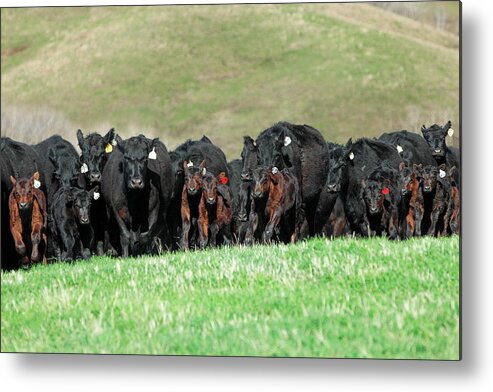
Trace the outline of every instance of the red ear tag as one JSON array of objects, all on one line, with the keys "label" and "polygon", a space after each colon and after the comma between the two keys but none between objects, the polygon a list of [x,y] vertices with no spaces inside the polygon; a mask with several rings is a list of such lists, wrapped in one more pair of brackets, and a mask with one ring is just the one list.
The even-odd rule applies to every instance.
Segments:
[{"label": "red ear tag", "polygon": [[382,189],[382,193],[385,195],[388,195],[390,191],[389,192],[389,188],[385,187]]},{"label": "red ear tag", "polygon": [[228,183],[228,178],[225,176],[221,178],[221,183],[225,185]]}]

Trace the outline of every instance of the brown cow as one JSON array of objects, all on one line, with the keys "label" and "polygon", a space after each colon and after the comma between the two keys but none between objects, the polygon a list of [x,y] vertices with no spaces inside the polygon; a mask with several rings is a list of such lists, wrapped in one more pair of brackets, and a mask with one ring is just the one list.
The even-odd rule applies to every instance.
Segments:
[{"label": "brown cow", "polygon": [[198,227],[199,235],[199,244],[202,249],[208,244],[211,246],[215,246],[217,242],[217,234],[223,230],[223,243],[231,243],[231,224],[233,215],[232,204],[232,194],[228,184],[228,179],[225,172],[221,172],[217,177],[206,170],[202,178],[202,193],[199,205],[199,223]]},{"label": "brown cow", "polygon": [[[35,263],[41,260],[44,265],[46,261],[45,253],[47,241],[46,235],[47,217],[46,201],[44,193],[39,189],[39,173],[36,171],[30,179],[24,178],[17,180],[11,175],[10,178],[13,188],[9,198],[10,224],[10,230],[14,239],[16,252],[22,257],[21,264],[24,267],[28,267],[31,263]],[[39,249],[41,243],[42,250]]]},{"label": "brown cow", "polygon": [[448,214],[449,220],[449,227],[452,234],[460,234],[460,194],[458,176],[458,172],[457,167],[453,166],[448,173],[451,185],[451,197],[449,205],[449,210]]},{"label": "brown cow", "polygon": [[414,164],[412,168],[409,167],[402,161],[399,167],[400,176],[399,180],[401,189],[401,234],[402,238],[408,238],[414,235],[417,236],[421,236],[421,223],[424,212],[424,204],[422,190],[420,187],[419,179],[419,175],[422,168],[422,164]]},{"label": "brown cow", "polygon": [[265,213],[268,220],[262,235],[262,242],[270,242],[276,229],[280,226],[281,232],[280,238],[285,242],[297,242],[300,232],[300,228],[303,223],[304,219],[302,215],[300,187],[296,177],[286,168],[280,171],[275,167],[260,166],[256,168],[253,172],[252,194],[253,198],[252,203],[252,233],[256,230],[259,218],[259,214],[262,215]]}]

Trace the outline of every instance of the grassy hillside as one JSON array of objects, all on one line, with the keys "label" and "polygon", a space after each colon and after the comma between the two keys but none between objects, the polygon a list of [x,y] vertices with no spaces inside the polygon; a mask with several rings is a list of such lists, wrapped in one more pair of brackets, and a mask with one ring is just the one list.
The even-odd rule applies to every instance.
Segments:
[{"label": "grassy hillside", "polygon": [[289,5],[261,5],[15,9],[2,9],[1,21],[2,63],[2,132],[21,138],[33,138],[32,129],[45,121],[38,113],[53,112],[59,119],[37,133],[38,139],[55,131],[65,133],[73,142],[76,128],[95,129],[113,126],[125,136],[139,132],[161,137],[171,148],[186,138],[207,134],[233,158],[239,155],[242,134],[255,135],[278,120],[311,124],[321,130],[327,139],[342,142],[350,136],[377,135],[386,130],[401,128],[416,130],[423,123],[452,121],[458,131],[458,39],[456,35],[383,9],[364,4],[293,4]]},{"label": "grassy hillside", "polygon": [[289,246],[271,246],[239,247],[123,260],[119,259],[95,258],[88,262],[39,266],[27,271],[2,273],[1,298],[2,304],[2,351],[224,355],[351,357],[458,359],[459,352],[459,237],[437,239],[427,237],[400,242],[392,242],[385,239],[316,239]]}]

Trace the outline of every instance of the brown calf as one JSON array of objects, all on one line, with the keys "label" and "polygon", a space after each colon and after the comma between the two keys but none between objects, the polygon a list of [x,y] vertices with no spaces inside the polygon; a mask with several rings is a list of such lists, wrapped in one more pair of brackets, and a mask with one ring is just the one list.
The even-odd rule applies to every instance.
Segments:
[{"label": "brown calf", "polygon": [[262,237],[262,242],[270,242],[277,227],[280,226],[281,232],[281,238],[286,242],[296,242],[298,239],[302,222],[300,205],[301,201],[300,189],[297,179],[287,168],[280,171],[275,167],[258,167],[253,172],[253,182],[252,193],[253,197],[252,206],[252,211],[253,215],[252,222],[254,226],[252,232],[255,232],[258,221],[258,215],[262,213],[263,205],[265,200],[265,212],[268,217],[268,221],[263,232]]},{"label": "brown calf", "polygon": [[[33,263],[41,261],[46,264],[45,252],[47,243],[46,231],[47,219],[46,201],[45,196],[39,187],[35,187],[35,183],[39,183],[39,173],[37,172],[29,179],[22,179],[16,180],[12,175],[10,178],[13,188],[9,198],[10,224],[10,230],[14,239],[15,247],[18,254],[22,257],[21,262],[22,266],[26,267]],[[39,246],[41,242],[42,250],[40,253]]]},{"label": "brown calf", "polygon": [[202,249],[208,244],[211,246],[215,246],[217,242],[217,235],[221,230],[226,229],[223,238],[225,243],[231,242],[230,227],[233,215],[232,206],[232,196],[231,191],[227,185],[228,181],[226,175],[223,171],[216,177],[211,173],[206,171],[202,179],[202,194],[199,206],[199,244]]}]

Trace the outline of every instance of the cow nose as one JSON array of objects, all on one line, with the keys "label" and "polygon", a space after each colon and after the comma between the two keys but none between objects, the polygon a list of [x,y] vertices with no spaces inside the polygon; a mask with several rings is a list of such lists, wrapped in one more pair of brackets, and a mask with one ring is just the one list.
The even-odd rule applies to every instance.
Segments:
[{"label": "cow nose", "polygon": [[371,207],[370,210],[371,213],[376,213],[378,210],[379,209],[375,207]]},{"label": "cow nose", "polygon": [[337,188],[335,184],[329,184],[327,187],[329,192],[336,192],[337,190]]},{"label": "cow nose", "polygon": [[241,180],[244,181],[249,181],[251,179],[249,173],[241,173]]},{"label": "cow nose", "polygon": [[82,217],[80,218],[81,222],[81,223],[85,224],[89,223],[89,218],[87,217]]},{"label": "cow nose", "polygon": [[244,222],[247,221],[247,214],[245,213],[240,213],[238,216],[239,220]]},{"label": "cow nose", "polygon": [[215,199],[213,197],[209,197],[208,200],[210,202],[214,202]]},{"label": "cow nose", "polygon": [[404,195],[408,194],[407,193],[407,188],[406,190],[405,188],[401,190],[401,194]]},{"label": "cow nose", "polygon": [[133,178],[131,182],[132,182],[132,186],[137,187],[141,187],[142,185],[142,179],[138,178]]},{"label": "cow nose", "polygon": [[90,176],[91,181],[100,181],[101,175],[99,172],[93,172],[95,173],[91,173]]},{"label": "cow nose", "polygon": [[20,208],[23,209],[27,208],[27,205],[29,205],[25,202],[20,202],[19,205]]}]

